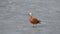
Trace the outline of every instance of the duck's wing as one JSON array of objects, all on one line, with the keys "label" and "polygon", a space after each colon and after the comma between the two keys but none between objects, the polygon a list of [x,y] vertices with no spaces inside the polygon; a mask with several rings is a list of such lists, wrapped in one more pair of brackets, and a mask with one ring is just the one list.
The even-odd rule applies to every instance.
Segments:
[{"label": "duck's wing", "polygon": [[36,23],[40,20],[37,19],[35,18],[32,18],[32,21]]}]

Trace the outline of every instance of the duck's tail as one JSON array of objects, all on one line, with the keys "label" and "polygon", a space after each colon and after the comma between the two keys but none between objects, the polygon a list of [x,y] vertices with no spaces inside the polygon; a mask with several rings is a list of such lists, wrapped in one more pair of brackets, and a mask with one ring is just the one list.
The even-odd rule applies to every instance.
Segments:
[{"label": "duck's tail", "polygon": [[41,21],[38,21],[39,24],[41,24]]}]

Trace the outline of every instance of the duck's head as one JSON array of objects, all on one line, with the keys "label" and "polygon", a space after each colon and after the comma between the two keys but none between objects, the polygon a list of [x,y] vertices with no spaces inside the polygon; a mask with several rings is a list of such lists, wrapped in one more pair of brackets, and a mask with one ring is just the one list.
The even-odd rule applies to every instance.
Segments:
[{"label": "duck's head", "polygon": [[32,16],[32,13],[30,11],[29,16]]}]

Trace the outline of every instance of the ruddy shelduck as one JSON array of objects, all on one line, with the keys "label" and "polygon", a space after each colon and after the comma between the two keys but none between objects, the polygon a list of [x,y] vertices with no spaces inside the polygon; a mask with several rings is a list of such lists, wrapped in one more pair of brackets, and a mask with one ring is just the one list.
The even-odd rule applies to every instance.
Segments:
[{"label": "ruddy shelduck", "polygon": [[31,24],[37,24],[41,22],[36,18],[33,17],[31,11],[29,14],[29,20]]}]

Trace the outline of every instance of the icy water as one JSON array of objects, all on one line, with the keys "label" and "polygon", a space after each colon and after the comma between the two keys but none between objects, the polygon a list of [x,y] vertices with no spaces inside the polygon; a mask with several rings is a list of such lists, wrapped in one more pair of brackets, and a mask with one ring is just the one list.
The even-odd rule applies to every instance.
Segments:
[{"label": "icy water", "polygon": [[[60,34],[60,0],[0,0],[0,34]],[[29,21],[29,17],[28,13],[31,12],[32,12],[34,17],[40,20],[41,20],[41,24],[37,24],[37,27],[33,28],[32,26],[33,26]]]}]

